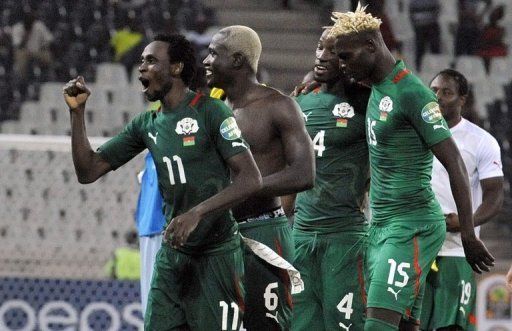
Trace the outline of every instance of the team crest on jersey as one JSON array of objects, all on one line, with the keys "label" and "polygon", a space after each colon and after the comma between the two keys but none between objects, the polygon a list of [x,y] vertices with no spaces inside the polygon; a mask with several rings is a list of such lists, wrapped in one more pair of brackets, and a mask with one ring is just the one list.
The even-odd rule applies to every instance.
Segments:
[{"label": "team crest on jersey", "polygon": [[393,110],[393,103],[392,99],[388,96],[385,96],[385,97],[381,99],[379,106],[380,114],[380,120],[382,121],[386,121],[387,119],[388,114]]},{"label": "team crest on jersey", "polygon": [[426,122],[432,124],[437,122],[443,119],[443,117],[438,103],[434,101],[431,102],[424,106],[421,112],[422,119]]},{"label": "team crest on jersey", "polygon": [[188,135],[195,133],[199,130],[198,124],[197,120],[190,118],[184,118],[178,122],[175,131],[177,134]]},{"label": "team crest on jersey", "polygon": [[354,117],[355,113],[354,109],[349,103],[343,102],[342,103],[336,104],[332,112],[333,115],[337,118],[336,121],[336,126],[339,127],[347,127],[348,123],[348,119]]},{"label": "team crest on jersey", "polygon": [[224,120],[220,126],[219,130],[223,138],[227,140],[232,140],[239,139],[241,136],[241,132],[238,126],[234,117],[229,117]]}]

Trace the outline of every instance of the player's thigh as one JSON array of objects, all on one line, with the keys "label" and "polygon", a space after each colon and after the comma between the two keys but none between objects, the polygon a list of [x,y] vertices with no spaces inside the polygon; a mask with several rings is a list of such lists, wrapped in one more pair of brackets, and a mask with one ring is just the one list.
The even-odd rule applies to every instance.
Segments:
[{"label": "player's thigh", "polygon": [[321,273],[321,266],[320,256],[323,254],[324,248],[320,241],[316,240],[315,235],[304,235],[294,230],[295,257],[293,261],[294,267],[301,273],[301,277],[304,283],[304,290],[293,295],[292,330],[297,331],[325,330],[322,307],[321,292],[323,275]]},{"label": "player's thigh", "polygon": [[191,330],[205,331],[214,330],[239,330],[242,323],[245,308],[243,279],[244,269],[242,251],[238,249],[216,255],[191,258],[191,262],[188,268],[188,277],[183,286],[183,304],[188,324]]},{"label": "player's thigh", "polygon": [[180,289],[182,285],[182,279],[179,275],[183,272],[183,268],[187,263],[187,257],[165,245],[159,251],[157,255],[151,284],[151,288],[149,292],[147,307],[144,320],[145,324],[145,330],[178,330],[186,324],[186,317],[181,305]]},{"label": "player's thigh", "polygon": [[474,316],[472,317],[475,305],[476,297],[476,283],[473,271],[464,257],[438,257],[438,277],[439,281],[435,284],[434,308],[434,327],[439,328],[453,325],[457,325],[466,330],[474,323]]},{"label": "player's thigh", "polygon": [[365,309],[366,299],[363,255],[364,251],[364,244],[362,236],[359,241],[343,243],[332,239],[327,246],[325,253],[322,259],[322,267],[321,271],[323,283],[322,293],[323,313],[326,330],[346,329],[355,330],[362,330],[364,326]]},{"label": "player's thigh", "polygon": [[368,290],[368,307],[383,308],[395,311],[419,320],[419,309],[421,309],[421,300],[427,273],[444,240],[445,232],[444,223],[432,223],[427,225],[405,224],[395,224],[386,229],[376,236],[370,236],[369,248],[367,252],[370,266],[370,280]]},{"label": "player's thigh", "polygon": [[[244,250],[246,302],[246,313],[244,319],[244,327],[248,330],[285,330],[289,329],[291,321],[292,298],[290,290],[289,276],[285,270],[273,266],[256,256],[246,246]],[[262,243],[269,247],[288,261],[292,263],[294,248],[290,228],[285,217],[278,219],[268,220],[264,226],[247,228],[239,227],[242,235]]]},{"label": "player's thigh", "polygon": [[432,326],[434,310],[434,287],[437,282],[437,274],[434,270],[430,269],[427,276],[425,283],[425,288],[423,297],[421,310],[420,317],[420,330],[426,331],[427,330],[433,330]]}]

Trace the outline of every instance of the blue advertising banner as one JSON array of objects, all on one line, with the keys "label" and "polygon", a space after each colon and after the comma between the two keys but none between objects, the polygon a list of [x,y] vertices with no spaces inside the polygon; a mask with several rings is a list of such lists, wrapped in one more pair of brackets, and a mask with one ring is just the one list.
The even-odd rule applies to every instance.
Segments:
[{"label": "blue advertising banner", "polygon": [[94,280],[41,279],[24,278],[0,278],[0,331],[94,331],[143,330],[143,322],[139,297],[140,285],[138,281]]}]

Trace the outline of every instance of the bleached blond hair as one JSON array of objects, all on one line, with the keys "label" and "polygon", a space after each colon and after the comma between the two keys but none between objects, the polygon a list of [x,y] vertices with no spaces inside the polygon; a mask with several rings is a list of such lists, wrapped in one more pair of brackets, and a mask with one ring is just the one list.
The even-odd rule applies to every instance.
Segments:
[{"label": "bleached blond hair", "polygon": [[367,6],[363,7],[359,1],[355,12],[333,12],[331,18],[334,23],[329,34],[329,37],[336,37],[370,31],[378,31],[382,22],[380,19],[373,16],[369,13],[364,12]]},{"label": "bleached blond hair", "polygon": [[257,73],[259,59],[261,54],[262,47],[260,39],[257,33],[252,29],[246,26],[238,25],[232,25],[234,26],[229,26],[220,30],[219,33],[225,35],[222,43],[226,48],[230,54],[237,52],[243,54],[254,73]]}]

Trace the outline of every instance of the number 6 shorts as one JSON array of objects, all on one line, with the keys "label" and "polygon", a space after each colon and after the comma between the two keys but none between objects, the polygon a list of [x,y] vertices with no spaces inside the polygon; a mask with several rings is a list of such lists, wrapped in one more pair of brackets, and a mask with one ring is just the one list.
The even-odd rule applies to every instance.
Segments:
[{"label": "number 6 shorts", "polygon": [[370,226],[366,259],[368,275],[368,296],[367,307],[388,309],[401,313],[405,318],[417,323],[419,322],[422,301],[426,278],[431,265],[438,253],[445,239],[446,227],[444,221],[430,223],[414,221],[407,223],[393,223],[383,226],[374,224]]},{"label": "number 6 shorts", "polygon": [[180,330],[186,326],[193,331],[239,330],[242,323],[244,308],[244,291],[242,281],[244,269],[242,253],[239,236],[235,236],[232,241],[227,243],[225,249],[206,255],[189,255],[172,248],[167,244],[163,244],[157,255],[145,318],[145,330],[152,331]]},{"label": "number 6 shorts", "polygon": [[[272,330],[289,330],[291,321],[292,300],[290,282],[286,270],[275,267],[266,262],[254,254],[249,248],[244,245],[245,282],[246,296],[246,309],[244,319],[244,327],[249,331]],[[294,251],[291,229],[286,216],[238,225],[243,236],[257,241],[266,245],[290,263],[293,261]]]}]

